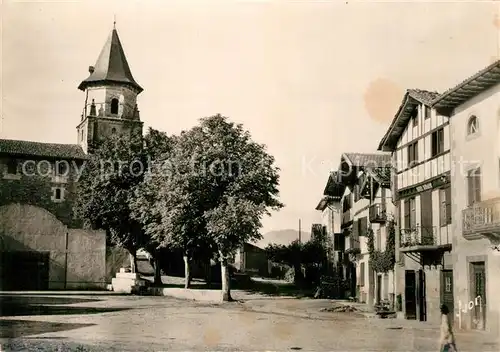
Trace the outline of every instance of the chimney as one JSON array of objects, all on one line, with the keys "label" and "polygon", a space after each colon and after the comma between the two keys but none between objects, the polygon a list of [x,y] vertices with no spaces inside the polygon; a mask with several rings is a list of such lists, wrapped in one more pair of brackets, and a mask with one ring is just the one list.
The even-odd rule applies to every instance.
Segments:
[{"label": "chimney", "polygon": [[92,74],[94,71],[94,66],[89,66],[89,70],[88,68],[90,74]]}]

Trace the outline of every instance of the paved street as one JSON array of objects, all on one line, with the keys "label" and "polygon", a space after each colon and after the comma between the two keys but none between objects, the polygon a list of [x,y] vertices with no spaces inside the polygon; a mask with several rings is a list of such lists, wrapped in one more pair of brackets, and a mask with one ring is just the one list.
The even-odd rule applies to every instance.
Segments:
[{"label": "paved street", "polygon": [[[257,295],[245,295],[236,292],[234,296],[244,301],[219,305],[177,300],[164,297],[149,297],[102,295],[62,296],[1,296],[2,317],[0,321],[2,342],[2,351],[26,350],[37,351],[184,351],[190,350],[235,351],[283,351],[292,350],[315,351],[438,351],[436,347],[438,332],[435,328],[418,323],[392,319],[383,320],[371,318],[355,313],[334,313],[320,312],[321,307],[332,306],[331,301],[264,297]],[[459,351],[497,351],[492,338],[484,334],[461,333],[458,337]]]}]

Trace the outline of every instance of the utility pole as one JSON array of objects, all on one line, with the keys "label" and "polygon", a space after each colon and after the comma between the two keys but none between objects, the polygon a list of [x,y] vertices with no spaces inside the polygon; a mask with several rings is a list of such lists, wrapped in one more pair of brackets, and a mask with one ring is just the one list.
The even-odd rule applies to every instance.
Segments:
[{"label": "utility pole", "polygon": [[298,240],[300,244],[301,242],[301,220],[299,217],[299,231]]}]

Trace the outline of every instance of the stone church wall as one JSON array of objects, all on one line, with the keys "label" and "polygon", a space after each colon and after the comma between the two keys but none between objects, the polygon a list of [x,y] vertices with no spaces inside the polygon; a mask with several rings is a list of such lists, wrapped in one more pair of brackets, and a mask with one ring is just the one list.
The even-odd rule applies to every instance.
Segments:
[{"label": "stone church wall", "polygon": [[[79,222],[75,219],[72,208],[75,198],[77,173],[81,166],[68,160],[70,171],[66,177],[56,177],[49,169],[55,169],[55,161],[48,162],[40,160],[18,159],[17,174],[7,174],[5,156],[0,162],[0,251],[11,253],[19,251],[24,252],[33,251],[48,254],[49,260],[48,289],[79,288],[106,288],[106,245],[105,234],[100,231],[82,230]],[[61,199],[55,199],[55,189],[60,189]],[[30,161],[31,167],[22,167],[26,161]]]}]

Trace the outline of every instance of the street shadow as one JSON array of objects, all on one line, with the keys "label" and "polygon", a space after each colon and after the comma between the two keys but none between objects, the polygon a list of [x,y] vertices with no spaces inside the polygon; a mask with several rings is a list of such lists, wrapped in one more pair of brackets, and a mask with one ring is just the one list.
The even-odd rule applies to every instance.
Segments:
[{"label": "street shadow", "polygon": [[266,296],[274,297],[279,296],[283,296],[298,298],[310,298],[314,296],[314,293],[312,289],[307,289],[298,287],[292,283],[278,283],[269,281],[261,280],[255,280],[252,279],[240,282],[236,282],[233,286],[233,288],[248,292],[249,293],[260,294]]},{"label": "street shadow", "polygon": [[32,296],[8,296],[2,295],[0,298],[0,316],[23,316],[46,315],[77,315],[94,314],[120,311],[130,309],[128,308],[87,307],[79,306],[68,306],[69,304],[97,302],[102,300],[94,299],[88,299],[68,297],[54,297]]},{"label": "street shadow", "polygon": [[68,297],[33,295],[35,296],[27,295],[16,295],[0,294],[0,309],[5,305],[10,305],[14,304],[19,305],[27,305],[31,304],[38,305],[60,305],[82,303],[86,303],[97,302],[102,301],[102,299],[88,298]]},{"label": "street shadow", "polygon": [[33,305],[8,305],[1,308],[0,316],[24,316],[47,315],[81,315],[114,312],[127,310],[130,308],[105,308],[91,307],[57,306]]},{"label": "street shadow", "polygon": [[96,325],[94,324],[70,323],[60,323],[40,321],[14,320],[0,320],[0,338],[5,338],[9,339],[22,337],[32,335],[76,329]]},{"label": "street shadow", "polygon": [[[192,278],[189,289],[217,290],[221,290],[221,283],[217,282],[207,283],[204,279]],[[149,281],[149,285],[153,287],[168,288],[186,288],[183,281],[184,279],[180,277],[175,277],[177,282],[162,282],[162,284],[154,284],[154,276],[142,276],[143,279]],[[162,277],[162,280],[169,280],[165,277]]]}]

